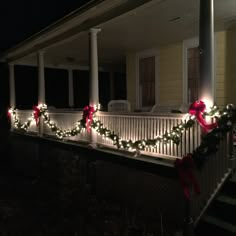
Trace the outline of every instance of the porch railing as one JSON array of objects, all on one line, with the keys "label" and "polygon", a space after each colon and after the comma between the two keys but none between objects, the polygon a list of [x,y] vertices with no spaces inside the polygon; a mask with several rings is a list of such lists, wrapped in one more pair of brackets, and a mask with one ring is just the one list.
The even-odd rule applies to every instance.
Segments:
[{"label": "porch railing", "polygon": [[233,148],[232,133],[228,133],[226,137],[222,139],[218,147],[218,151],[216,153],[209,156],[202,169],[196,173],[197,178],[201,189],[201,195],[193,195],[193,198],[191,202],[191,208],[192,214],[195,220],[195,224],[197,224],[200,218],[223,184],[231,172],[233,168],[233,163],[231,159],[233,156]]},{"label": "porch railing", "polygon": [[[95,116],[102,122],[104,126],[112,131],[122,139],[135,141],[145,139],[153,139],[158,136],[170,131],[173,127],[182,122],[185,122],[183,114],[162,114],[138,113],[131,113],[121,114],[105,112],[100,112]],[[181,157],[187,153],[193,151],[200,143],[200,127],[196,124],[195,126],[185,131],[182,135],[180,144],[178,145],[171,143],[166,144],[164,143],[160,143],[155,147],[148,147],[142,153],[147,155],[173,159],[174,158]],[[62,110],[49,112],[50,118],[57,123],[58,126],[64,129],[71,129],[82,116],[82,111],[70,111]],[[89,142],[90,140],[90,135],[85,129],[82,133],[74,137],[68,137],[67,140]],[[97,142],[99,145],[106,146],[110,148],[117,148],[113,145],[112,141],[98,135]],[[18,111],[17,113],[19,118],[23,121],[31,116],[31,111]],[[46,135],[55,136],[55,135],[45,124],[43,134]],[[38,128],[33,121],[29,131],[33,133],[38,133]]]},{"label": "porch railing", "polygon": [[[104,124],[104,127],[106,127],[113,131],[122,139],[135,141],[145,139],[153,139],[158,136],[170,131],[173,127],[185,121],[184,119],[185,115],[181,114],[163,114],[137,113],[118,114],[116,113],[100,112],[97,116],[100,121]],[[194,150],[200,143],[200,127],[196,124],[193,128],[187,130],[183,133],[181,143],[178,145],[171,143],[166,144],[164,143],[160,143],[155,147],[150,147],[146,148],[143,152],[144,154],[167,158],[172,158],[181,157],[185,154]],[[111,141],[104,138],[100,136],[98,139],[98,143],[110,147],[114,147]]]},{"label": "porch railing", "polygon": [[[122,139],[129,140],[151,139],[170,131],[173,127],[182,122],[185,122],[185,115],[179,114],[161,114],[139,113],[131,113],[121,114],[105,112],[98,112],[96,115],[98,120],[99,120],[103,123],[104,127],[108,128],[115,133]],[[201,188],[201,193],[199,196],[193,197],[191,204],[192,213],[196,220],[198,220],[202,213],[230,172],[231,168],[229,158],[229,154],[231,153],[232,139],[232,134],[228,134],[227,138],[223,139],[220,144],[217,153],[209,157],[209,159],[202,170],[196,174]],[[171,159],[173,160],[193,151],[200,144],[201,138],[201,131],[199,125],[196,123],[193,127],[185,131],[182,135],[182,139],[180,144],[176,145],[172,143],[168,144],[160,143],[156,148],[146,148],[142,153],[150,156]],[[58,126],[64,129],[70,129],[74,126],[76,122],[82,118],[82,111],[61,111],[49,111],[51,119],[56,122]],[[90,134],[85,129],[80,135],[66,139],[76,142],[90,142]],[[98,145],[116,149],[112,142],[98,135],[97,140]],[[18,117],[23,121],[30,117],[32,111],[17,111]],[[29,131],[37,135],[39,130],[33,121]],[[44,131],[44,135],[55,136],[55,135],[45,124]]]},{"label": "porch railing", "polygon": [[[32,110],[17,110],[17,115],[19,119],[22,123],[26,122],[28,118],[32,116]],[[37,127],[35,122],[31,122],[31,126],[30,126],[28,131],[32,133],[38,133],[39,130],[38,127]]]}]

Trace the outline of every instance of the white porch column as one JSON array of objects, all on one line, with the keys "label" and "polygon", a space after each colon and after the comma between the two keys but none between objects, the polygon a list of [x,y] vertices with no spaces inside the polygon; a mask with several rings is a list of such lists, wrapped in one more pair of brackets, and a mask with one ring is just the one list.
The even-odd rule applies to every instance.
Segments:
[{"label": "white porch column", "polygon": [[97,39],[97,33],[101,31],[101,29],[92,28],[91,30],[90,28],[90,93],[89,102],[91,106],[96,105],[99,103],[99,99],[98,76],[98,58]]},{"label": "white porch column", "polygon": [[[10,100],[10,104],[9,104],[11,108],[14,108],[16,105],[15,87],[15,80],[14,65],[15,64],[11,63],[9,65],[9,90]],[[13,131],[14,127],[12,122],[11,125],[11,131]]]},{"label": "white porch column", "polygon": [[73,79],[73,71],[74,70],[70,69],[68,71],[68,87],[69,103],[69,107],[72,108],[74,107],[74,94]]},{"label": "white porch column", "polygon": [[[98,73],[98,58],[97,39],[97,33],[101,31],[101,29],[92,28],[89,32],[90,36],[90,61],[90,88],[89,101],[89,105],[92,106],[97,105],[99,102],[99,92]],[[91,135],[90,142],[92,147],[96,147],[97,137],[97,135],[95,131],[93,130],[91,130]]]},{"label": "white porch column", "polygon": [[[43,51],[39,51],[37,55],[38,63],[38,104],[44,104],[45,102],[45,81],[44,64],[44,53]],[[40,118],[39,127],[39,135],[42,136],[43,134],[43,122],[42,118]]]},{"label": "white porch column", "polygon": [[16,106],[16,102],[15,89],[15,78],[14,69],[14,65],[15,64],[11,63],[9,65],[9,86],[10,92],[9,90],[10,96],[10,105],[12,108]]},{"label": "white porch column", "polygon": [[200,55],[200,76],[199,99],[206,101],[211,106],[214,102],[214,9],[213,0],[200,0],[200,33],[199,37]]},{"label": "white porch column", "polygon": [[44,53],[45,52],[41,51],[40,52],[39,51],[37,55],[38,63],[38,104],[42,104],[45,103],[45,81],[44,64]]}]

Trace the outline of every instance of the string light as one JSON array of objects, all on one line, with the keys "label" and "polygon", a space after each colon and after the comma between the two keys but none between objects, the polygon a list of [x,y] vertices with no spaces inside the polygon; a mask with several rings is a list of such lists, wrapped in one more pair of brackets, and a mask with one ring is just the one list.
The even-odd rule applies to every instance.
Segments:
[{"label": "string light", "polygon": [[[125,149],[135,151],[143,150],[148,147],[154,148],[161,142],[165,144],[172,142],[177,145],[181,142],[181,138],[183,133],[190,128],[195,124],[196,119],[195,115],[189,115],[179,124],[175,126],[168,132],[167,131],[162,135],[157,136],[153,139],[143,139],[134,141],[132,140],[126,140],[121,138],[116,134],[112,131],[105,127],[101,121],[96,118],[95,114],[100,106],[99,105],[92,107],[85,107],[90,109],[90,113],[87,113],[87,118],[84,114],[82,119],[76,122],[75,127],[68,129],[64,130],[57,126],[55,122],[51,120],[48,112],[46,104],[39,104],[32,113],[32,115],[22,124],[19,119],[17,115],[17,110],[14,108],[9,109],[9,113],[13,119],[14,127],[25,132],[29,130],[33,120],[35,120],[35,112],[38,111],[38,116],[43,118],[44,122],[56,135],[60,139],[78,135],[87,128],[88,129],[86,121],[89,123],[89,129],[91,128],[97,132],[98,134],[107,139],[110,139],[117,148]],[[226,106],[226,107],[223,111],[219,111],[219,107],[213,106],[206,112],[204,112],[204,116],[208,116],[216,118],[220,121],[223,119],[227,119],[228,126],[232,126],[232,122],[228,122],[232,116],[232,111],[235,111],[235,107],[231,104]]]}]

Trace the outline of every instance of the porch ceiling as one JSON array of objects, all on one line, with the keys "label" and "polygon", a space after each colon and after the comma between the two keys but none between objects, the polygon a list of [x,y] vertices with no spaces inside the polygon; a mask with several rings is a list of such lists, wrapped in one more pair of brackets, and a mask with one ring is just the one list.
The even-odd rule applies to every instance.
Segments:
[{"label": "porch ceiling", "polygon": [[[102,24],[95,26],[102,29],[98,36],[99,61],[101,65],[108,64],[125,64],[125,54],[131,51],[141,51],[147,49],[156,48],[161,45],[184,40],[198,35],[199,19],[199,0],[154,0],[142,6]],[[55,66],[62,65],[88,65],[88,53],[89,43],[88,32],[81,32],[81,33],[66,41],[48,48],[45,54],[45,60],[46,64]],[[215,0],[215,30],[217,31],[227,27],[236,21],[236,0]],[[36,64],[36,57],[32,56],[23,59],[20,63],[27,64]]]}]

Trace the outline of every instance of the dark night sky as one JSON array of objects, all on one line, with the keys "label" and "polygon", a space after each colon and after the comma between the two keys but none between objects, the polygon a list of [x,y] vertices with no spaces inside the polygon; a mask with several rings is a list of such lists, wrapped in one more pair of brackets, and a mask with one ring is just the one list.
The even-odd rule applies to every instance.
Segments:
[{"label": "dark night sky", "polygon": [[0,30],[1,34],[0,39],[0,53],[1,53],[8,48],[18,43],[52,23],[74,10],[85,3],[89,2],[89,0],[7,0],[2,0],[0,8]]},{"label": "dark night sky", "polygon": [[[89,1],[90,0],[2,0],[0,8],[0,55],[7,49],[17,44],[51,24]],[[0,63],[0,111],[9,104],[8,69],[7,65]]]}]

